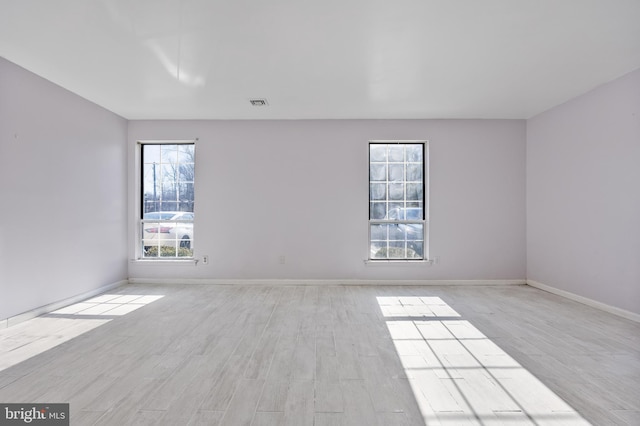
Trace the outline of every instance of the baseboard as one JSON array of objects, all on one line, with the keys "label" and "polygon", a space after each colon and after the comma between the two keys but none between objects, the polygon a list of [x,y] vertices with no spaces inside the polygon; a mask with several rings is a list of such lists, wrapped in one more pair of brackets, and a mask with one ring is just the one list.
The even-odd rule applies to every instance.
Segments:
[{"label": "baseboard", "polygon": [[50,312],[55,311],[69,305],[82,301],[110,290],[119,287],[128,283],[128,280],[122,280],[117,282],[106,285],[93,290],[42,306],[34,309],[8,318],[0,321],[0,328],[5,328]]},{"label": "baseboard", "polygon": [[533,280],[527,280],[527,285],[577,302],[633,321],[640,322],[640,315],[633,312],[622,309],[582,296],[563,290],[552,287]]},{"label": "baseboard", "polygon": [[154,284],[177,285],[189,284],[202,285],[250,285],[273,286],[294,286],[317,285],[358,285],[369,286],[380,285],[417,286],[480,285],[484,286],[491,285],[522,285],[526,284],[526,280],[522,279],[506,280],[376,280],[354,279],[215,279],[199,278],[191,279],[177,278],[173,279],[161,278],[129,278],[129,284]]}]

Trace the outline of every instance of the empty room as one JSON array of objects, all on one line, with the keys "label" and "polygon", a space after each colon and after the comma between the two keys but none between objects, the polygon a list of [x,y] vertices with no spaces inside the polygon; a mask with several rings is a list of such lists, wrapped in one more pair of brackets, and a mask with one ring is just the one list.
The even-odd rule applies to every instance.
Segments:
[{"label": "empty room", "polygon": [[0,425],[289,425],[293,426],[546,425],[640,425],[640,1],[634,0],[508,0],[304,1],[104,0],[88,1],[2,0],[0,10]]}]

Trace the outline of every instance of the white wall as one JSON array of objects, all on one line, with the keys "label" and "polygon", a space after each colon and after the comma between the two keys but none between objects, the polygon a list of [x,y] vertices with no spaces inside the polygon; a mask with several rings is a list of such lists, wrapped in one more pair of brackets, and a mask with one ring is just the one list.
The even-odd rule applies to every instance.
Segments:
[{"label": "white wall", "polygon": [[127,278],[126,161],[126,120],[75,95],[5,60],[0,57],[0,320],[98,288]]},{"label": "white wall", "polygon": [[527,278],[552,287],[635,313],[640,315],[640,69],[623,77],[528,120],[527,125]]},{"label": "white wall", "polygon": [[[263,278],[316,279],[525,279],[525,122],[521,120],[341,120],[312,121],[130,121],[129,126],[129,184],[130,228],[135,231],[136,187],[135,153],[137,140],[187,139],[199,138],[196,147],[196,199],[195,256],[210,255],[210,265],[183,266],[130,262],[130,278],[177,278],[246,279]],[[370,139],[428,139],[430,143],[431,167],[431,206],[430,243],[431,255],[439,257],[440,263],[430,266],[365,266],[363,261],[367,256],[368,180],[368,143]],[[132,231],[130,258],[136,257]],[[280,255],[287,257],[284,265],[277,263]]]}]

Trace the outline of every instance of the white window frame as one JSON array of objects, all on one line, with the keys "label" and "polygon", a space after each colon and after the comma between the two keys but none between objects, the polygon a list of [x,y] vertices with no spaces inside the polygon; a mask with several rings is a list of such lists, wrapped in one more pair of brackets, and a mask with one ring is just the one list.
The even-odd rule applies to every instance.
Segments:
[{"label": "white window frame", "polygon": [[[136,220],[135,249],[136,254],[135,258],[140,261],[151,262],[179,262],[184,261],[193,262],[196,258],[194,250],[191,256],[178,256],[178,252],[175,256],[168,256],[146,257],[143,255],[144,249],[143,244],[143,230],[144,224],[148,222],[159,223],[169,223],[173,224],[184,223],[193,223],[193,228],[191,242],[191,248],[193,251],[193,234],[195,234],[195,221],[169,220],[147,220],[143,219],[144,212],[143,205],[143,176],[144,170],[142,150],[144,145],[192,145],[197,146],[198,138],[187,140],[137,140],[136,170],[136,185],[137,189],[136,196]],[[195,193],[195,178],[194,180],[194,195]]]},{"label": "white window frame", "polygon": [[[429,223],[429,140],[369,140],[367,146],[367,170],[368,210],[369,214],[368,223],[368,236],[367,255],[365,263],[388,263],[393,262],[408,263],[421,263],[430,262],[429,257],[429,243],[428,239],[429,235],[428,227]],[[422,172],[423,178],[423,197],[422,201],[423,211],[423,218],[420,220],[400,220],[378,219],[371,219],[371,167],[371,160],[370,156],[372,144],[423,144],[423,150]],[[421,224],[423,231],[423,256],[416,258],[405,257],[401,258],[377,258],[372,256],[371,249],[371,226],[377,224],[396,224],[400,225]]]}]

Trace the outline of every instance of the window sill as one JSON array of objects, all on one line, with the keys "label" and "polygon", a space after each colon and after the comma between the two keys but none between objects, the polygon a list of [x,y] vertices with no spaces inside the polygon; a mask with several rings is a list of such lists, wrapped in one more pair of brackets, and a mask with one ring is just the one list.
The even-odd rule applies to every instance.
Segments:
[{"label": "window sill", "polygon": [[369,259],[365,259],[364,262],[365,266],[407,266],[411,265],[416,266],[430,266],[434,263],[434,259],[413,260],[405,259],[391,260],[381,259],[377,260]]},{"label": "window sill", "polygon": [[139,258],[137,259],[130,259],[130,263],[141,264],[166,265],[174,265],[172,266],[179,265],[184,266],[193,265],[197,265],[198,260],[194,258],[180,259],[157,259]]}]

